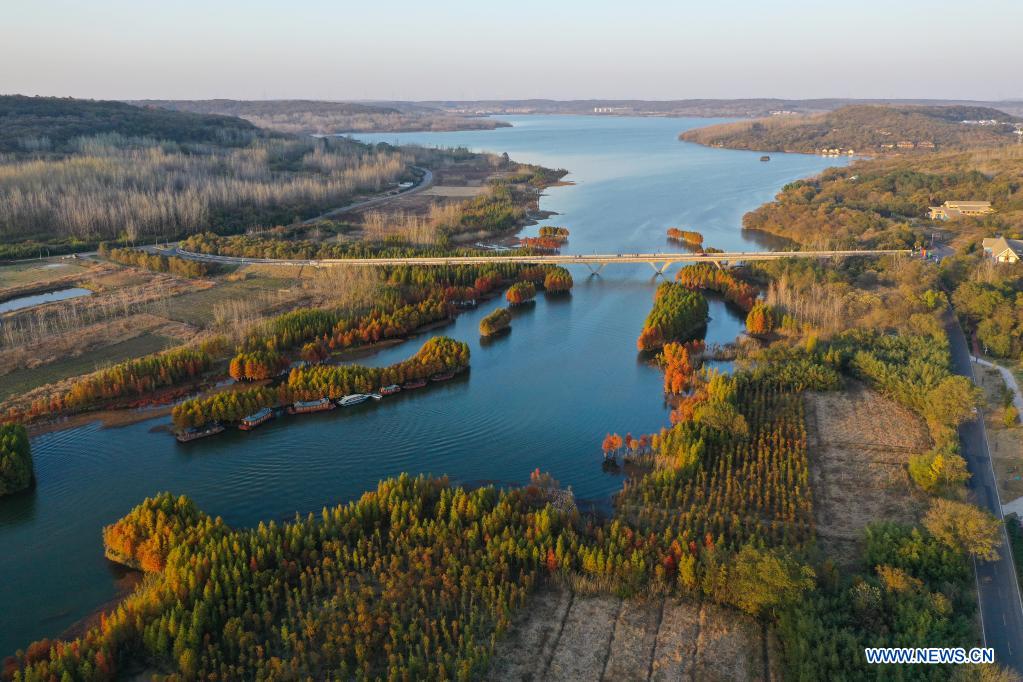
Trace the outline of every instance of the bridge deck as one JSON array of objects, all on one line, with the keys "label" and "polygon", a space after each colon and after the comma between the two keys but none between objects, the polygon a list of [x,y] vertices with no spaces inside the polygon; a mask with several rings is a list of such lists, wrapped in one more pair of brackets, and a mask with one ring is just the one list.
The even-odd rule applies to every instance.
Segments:
[{"label": "bridge deck", "polygon": [[580,254],[574,255],[549,254],[545,255],[410,257],[404,258],[299,259],[269,259],[222,256],[196,253],[177,249],[175,255],[198,260],[234,264],[256,264],[323,267],[338,266],[456,265],[490,263],[548,264],[569,265],[573,264],[600,265],[615,263],[646,263],[662,267],[675,263],[693,263],[697,262],[722,263],[770,260],[788,258],[838,258],[854,256],[908,255],[912,250],[844,250],[822,251],[780,251],[701,253],[650,253],[591,255]]}]

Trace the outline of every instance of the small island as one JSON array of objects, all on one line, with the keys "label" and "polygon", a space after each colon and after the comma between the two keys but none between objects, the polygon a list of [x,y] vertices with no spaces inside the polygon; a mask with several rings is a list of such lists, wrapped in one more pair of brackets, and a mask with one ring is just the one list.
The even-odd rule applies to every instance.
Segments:
[{"label": "small island", "polygon": [[672,227],[667,229],[667,236],[669,240],[681,242],[686,245],[695,248],[701,248],[704,240],[703,236],[700,232],[680,229],[676,227]]},{"label": "small island", "polygon": [[536,294],[536,287],[531,281],[522,281],[514,284],[506,291],[506,299],[510,305],[514,306],[521,305],[532,302],[535,298]]},{"label": "small island", "polygon": [[511,314],[507,308],[497,308],[481,320],[479,327],[480,334],[484,337],[489,337],[509,329],[511,324]]}]

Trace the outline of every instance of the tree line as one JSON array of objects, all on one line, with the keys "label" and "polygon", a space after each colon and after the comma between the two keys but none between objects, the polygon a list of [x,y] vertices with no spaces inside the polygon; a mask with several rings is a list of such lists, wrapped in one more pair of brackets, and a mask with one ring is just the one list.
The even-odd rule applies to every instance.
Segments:
[{"label": "tree line", "polygon": [[181,429],[199,427],[216,422],[235,422],[263,408],[290,404],[296,401],[313,400],[325,397],[336,399],[350,394],[374,392],[382,386],[425,378],[448,371],[461,371],[469,366],[469,345],[444,337],[434,337],[425,342],[416,354],[408,359],[384,368],[367,367],[359,365],[308,365],[291,369],[286,380],[275,387],[262,386],[240,391],[227,391],[184,401],[173,408],[172,416],[175,426]]},{"label": "tree line", "polygon": [[194,260],[160,254],[152,254],[140,249],[112,247],[108,242],[101,242],[98,247],[98,252],[101,257],[125,265],[142,268],[156,272],[168,273],[191,278],[204,277],[218,269],[215,265]]}]

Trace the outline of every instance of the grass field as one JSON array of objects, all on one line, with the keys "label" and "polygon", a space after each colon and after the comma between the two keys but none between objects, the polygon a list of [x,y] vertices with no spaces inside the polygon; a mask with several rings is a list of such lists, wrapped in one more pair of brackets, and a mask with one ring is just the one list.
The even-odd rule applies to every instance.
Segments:
[{"label": "grass field", "polygon": [[179,343],[179,339],[147,333],[134,338],[73,357],[30,369],[20,369],[0,377],[0,401],[12,395],[26,392],[34,388],[70,377],[90,372],[100,367],[159,351]]},{"label": "grass field", "polygon": [[188,323],[198,327],[208,327],[214,320],[217,306],[234,301],[239,301],[262,308],[258,303],[268,296],[278,300],[282,289],[287,290],[295,285],[295,280],[259,276],[251,278],[220,282],[212,288],[192,292],[173,297],[167,300],[166,315],[169,319]]},{"label": "grass field", "polygon": [[49,281],[85,273],[87,268],[73,262],[66,262],[52,263],[42,262],[24,263],[0,267],[0,290],[17,288],[30,285],[43,284]]}]

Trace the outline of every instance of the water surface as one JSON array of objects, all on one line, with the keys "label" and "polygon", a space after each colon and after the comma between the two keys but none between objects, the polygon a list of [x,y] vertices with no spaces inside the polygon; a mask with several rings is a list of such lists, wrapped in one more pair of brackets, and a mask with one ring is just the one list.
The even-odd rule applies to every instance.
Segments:
[{"label": "water surface", "polygon": [[[0,657],[38,637],[53,636],[112,597],[118,572],[103,557],[99,531],[147,496],[163,490],[191,496],[205,510],[238,527],[320,510],[323,506],[351,500],[384,478],[401,472],[444,474],[463,482],[521,483],[538,467],[571,487],[579,498],[604,499],[620,487],[621,478],[601,470],[600,442],[607,431],[638,434],[657,430],[667,423],[660,373],[636,355],[635,343],[658,281],[648,266],[616,265],[594,278],[581,265],[572,268],[576,284],[570,296],[548,299],[541,295],[535,305],[515,310],[511,333],[483,344],[478,337],[478,320],[501,302],[494,300],[436,332],[471,344],[472,371],[448,383],[353,408],[276,420],[251,433],[233,431],[183,446],[153,429],[169,422],[163,418],[112,430],[94,425],[40,436],[33,441],[38,486],[35,492],[0,501]],[[688,119],[539,116],[510,118],[515,127],[491,131],[360,136],[364,139],[460,146],[509,153],[514,159],[567,168],[573,185],[548,189],[540,205],[559,214],[547,222],[572,230],[566,253],[678,250],[664,240],[667,226],[686,226],[703,232],[709,245],[731,250],[758,248],[739,232],[742,213],[770,199],[783,184],[836,163],[812,156],[773,154],[770,164],[759,162],[759,153],[710,149],[676,141],[677,132],[709,121]],[[742,329],[742,321],[719,300],[711,301],[707,341],[727,343]],[[363,360],[378,366],[409,357],[428,336],[423,336]]]},{"label": "water surface", "polygon": [[78,287],[71,287],[43,293],[19,297],[0,302],[0,313],[4,313],[46,303],[71,299],[85,296],[89,296],[93,294],[91,290]]}]

